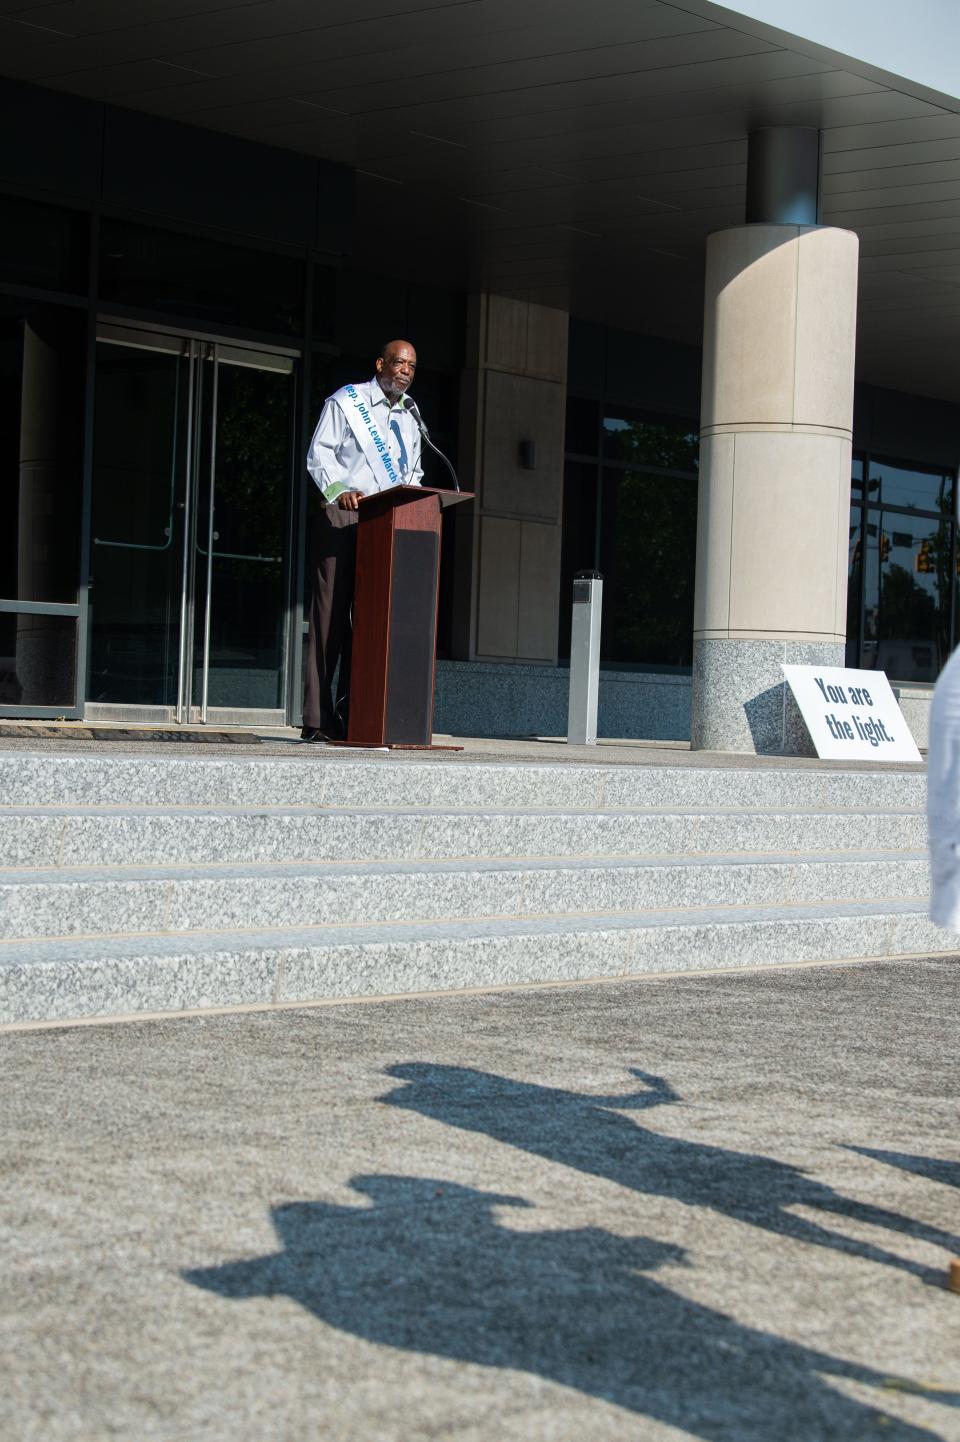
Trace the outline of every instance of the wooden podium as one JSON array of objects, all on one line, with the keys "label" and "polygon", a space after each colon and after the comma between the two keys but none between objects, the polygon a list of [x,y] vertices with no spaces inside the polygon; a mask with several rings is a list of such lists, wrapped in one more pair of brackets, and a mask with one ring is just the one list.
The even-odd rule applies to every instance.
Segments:
[{"label": "wooden podium", "polygon": [[436,640],[442,509],[470,498],[474,494],[420,486],[401,485],[361,499],[359,506],[350,693],[347,745],[430,747],[432,740]]}]

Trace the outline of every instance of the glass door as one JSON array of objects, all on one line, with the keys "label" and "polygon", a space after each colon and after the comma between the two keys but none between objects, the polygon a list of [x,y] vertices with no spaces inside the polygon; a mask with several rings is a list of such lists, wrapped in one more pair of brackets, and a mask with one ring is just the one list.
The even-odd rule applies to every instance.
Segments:
[{"label": "glass door", "polygon": [[91,543],[90,660],[85,717],[279,724],[284,718],[286,600],[289,582],[295,363],[293,357],[210,341],[102,325],[98,331]]}]

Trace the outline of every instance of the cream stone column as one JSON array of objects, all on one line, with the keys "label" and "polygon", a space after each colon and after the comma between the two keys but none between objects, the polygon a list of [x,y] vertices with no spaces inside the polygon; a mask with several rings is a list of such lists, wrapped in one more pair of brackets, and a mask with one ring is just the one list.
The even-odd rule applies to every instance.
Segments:
[{"label": "cream stone column", "polygon": [[858,239],[852,232],[812,225],[754,223],[710,235],[707,252],[693,672],[692,745],[697,749],[794,755],[810,749],[805,729],[782,677],[781,664],[844,664]]}]

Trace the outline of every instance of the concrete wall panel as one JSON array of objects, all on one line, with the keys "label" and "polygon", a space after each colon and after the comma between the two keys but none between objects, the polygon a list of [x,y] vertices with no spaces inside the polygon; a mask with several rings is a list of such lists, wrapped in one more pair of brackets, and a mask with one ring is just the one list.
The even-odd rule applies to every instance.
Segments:
[{"label": "concrete wall panel", "polygon": [[517,656],[520,565],[521,522],[491,517],[482,517],[480,524],[477,655],[499,658],[513,658]]},{"label": "concrete wall panel", "polygon": [[560,531],[558,526],[524,521],[521,525],[517,654],[521,659],[556,661],[558,628]]},{"label": "concrete wall panel", "polygon": [[[484,508],[517,515],[559,521],[562,501],[564,403],[565,390],[555,383],[491,370],[487,372],[483,451],[484,457],[482,497]],[[536,447],[536,468],[532,470],[520,466],[519,447],[521,440],[532,440]]]},{"label": "concrete wall panel", "polygon": [[[461,459],[462,472],[476,492],[471,530],[474,548],[470,606],[459,604],[458,616],[470,615],[473,640],[465,647],[461,627],[451,637],[457,656],[555,661],[557,645],[568,322],[565,311],[516,299],[483,294],[471,297],[468,314],[468,363],[462,381],[463,438],[466,452]],[[519,447],[524,439],[535,443],[535,468],[520,466]]]},{"label": "concrete wall panel", "polygon": [[527,351],[525,369],[527,374],[558,382],[565,386],[567,375],[567,364],[569,317],[567,312],[553,307],[531,304],[529,308],[527,339]]},{"label": "concrete wall panel", "polygon": [[481,362],[485,366],[512,372],[522,373],[526,367],[527,343],[527,305],[524,301],[502,296],[488,295],[480,298],[485,311],[485,331]]}]

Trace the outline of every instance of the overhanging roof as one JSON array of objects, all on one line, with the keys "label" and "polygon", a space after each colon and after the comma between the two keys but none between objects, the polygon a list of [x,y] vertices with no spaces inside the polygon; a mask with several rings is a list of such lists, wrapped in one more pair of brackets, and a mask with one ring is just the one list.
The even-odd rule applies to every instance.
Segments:
[{"label": "overhanging roof", "polygon": [[960,401],[960,103],[702,0],[592,0],[293,0],[0,0],[0,71],[7,76],[349,164],[359,169],[363,246],[390,270],[524,295],[637,331],[700,340],[704,236],[743,219],[747,133],[766,125],[811,125],[823,130],[823,221],[857,230],[861,240],[861,303],[858,375],[873,382]]}]

